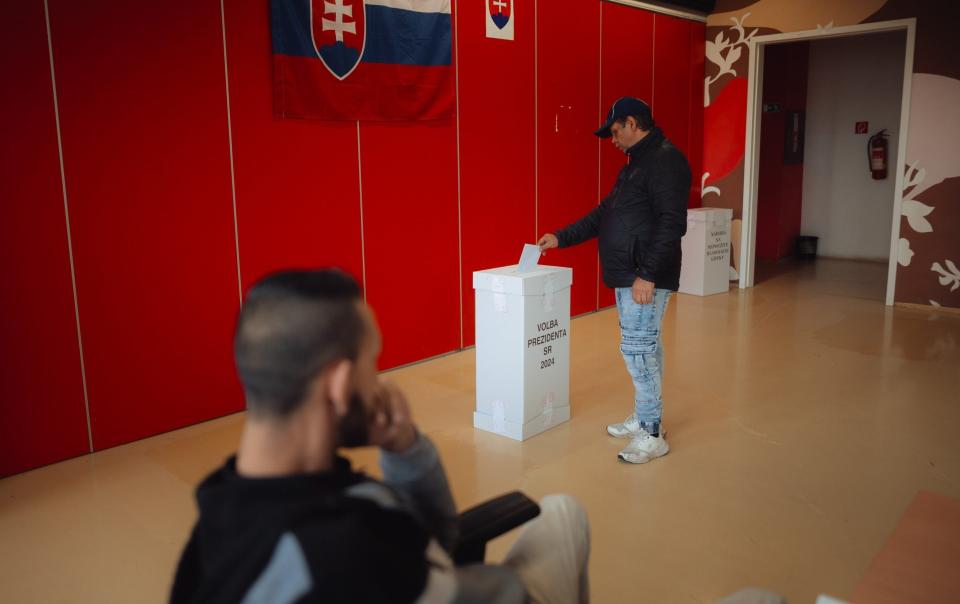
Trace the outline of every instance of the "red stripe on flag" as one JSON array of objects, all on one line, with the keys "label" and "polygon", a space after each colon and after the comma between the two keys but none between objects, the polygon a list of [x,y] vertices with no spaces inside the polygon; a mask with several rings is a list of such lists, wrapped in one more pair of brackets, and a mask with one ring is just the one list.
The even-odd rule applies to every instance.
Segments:
[{"label": "red stripe on flag", "polygon": [[391,64],[361,63],[345,80],[340,81],[330,73],[319,59],[274,54],[274,112],[280,118],[307,118],[328,120],[400,121],[445,119],[454,116],[454,76],[452,66],[412,66]]}]

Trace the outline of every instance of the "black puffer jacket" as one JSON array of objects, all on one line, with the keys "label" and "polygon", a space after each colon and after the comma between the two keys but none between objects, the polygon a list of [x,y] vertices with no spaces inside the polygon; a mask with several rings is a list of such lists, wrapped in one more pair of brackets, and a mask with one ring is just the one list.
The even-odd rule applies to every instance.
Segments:
[{"label": "black puffer jacket", "polygon": [[659,128],[654,127],[646,137],[628,150],[630,161],[622,169],[612,190],[597,207],[581,219],[557,232],[560,247],[572,246],[594,237],[599,237],[599,251],[604,281],[611,288],[632,286],[636,276],[655,283],[656,288],[677,291],[681,265],[681,237],[686,233],[687,201],[691,178],[690,168],[685,157],[663,134]]}]

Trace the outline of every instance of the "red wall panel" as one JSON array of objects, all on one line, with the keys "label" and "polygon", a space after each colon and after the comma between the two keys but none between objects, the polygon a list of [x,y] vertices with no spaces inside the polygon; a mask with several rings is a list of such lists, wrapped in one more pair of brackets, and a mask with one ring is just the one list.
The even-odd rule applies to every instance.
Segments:
[{"label": "red wall panel", "polygon": [[74,252],[94,446],[103,448],[241,409],[242,403],[231,360],[231,328],[239,300],[232,209],[220,13],[217,0],[147,3],[106,0],[82,3],[54,0],[50,4],[53,45],[57,70],[67,186],[73,224]]},{"label": "red wall panel", "polygon": [[514,6],[515,41],[505,41],[485,38],[485,5],[479,1],[459,5],[455,16],[459,77],[459,101],[463,315],[464,345],[472,345],[474,341],[474,293],[472,287],[472,271],[517,263],[523,243],[534,242],[539,235],[535,223],[535,195],[534,17],[534,3],[519,3]]},{"label": "red wall panel", "polygon": [[[599,26],[601,2],[585,3],[579,0],[556,0],[538,6],[538,72],[537,76],[538,118],[537,146],[538,210],[537,233],[550,232],[577,220],[596,206],[598,179],[597,159],[598,143],[594,134],[601,111],[599,107],[599,59],[600,45]],[[573,267],[574,283],[571,293],[571,313],[575,315],[595,310],[597,303],[597,247],[595,240],[575,247],[551,252],[541,261],[547,264]]]},{"label": "red wall panel", "polygon": [[[790,165],[784,165],[782,187],[783,191],[779,234],[778,251],[780,257],[794,255],[796,240],[801,230],[802,217],[803,163]],[[809,42],[786,45],[787,52],[791,53],[791,66],[778,72],[776,76],[785,80],[783,84],[788,98],[784,108],[793,111],[805,111],[807,103],[807,77],[809,62]],[[781,132],[785,138],[785,120],[781,127]]]},{"label": "red wall panel", "polygon": [[0,373],[0,477],[81,454],[89,450],[69,259],[45,21],[42,0],[35,0],[0,4],[0,69],[7,89],[0,96],[0,228],[0,337],[4,350]]},{"label": "red wall panel", "polygon": [[654,54],[652,108],[654,119],[667,137],[688,157],[690,155],[689,142],[690,64],[689,21],[662,14],[656,14],[654,26]]},{"label": "red wall panel", "polygon": [[759,159],[756,253],[758,259],[776,260],[793,254],[795,238],[799,235],[801,223],[803,164],[784,164],[786,111],[805,111],[809,47],[808,42],[768,46],[765,50],[764,67],[763,102],[779,104],[780,111],[762,113]]},{"label": "red wall panel", "polygon": [[357,134],[356,123],[336,123],[307,120],[282,120],[273,118],[271,43],[268,8],[262,0],[237,0],[224,3],[227,38],[233,144],[241,272],[244,290],[266,273],[282,268],[295,267],[339,266],[360,279],[362,274]]},{"label": "red wall panel", "polygon": [[380,361],[381,368],[389,368],[460,348],[460,321],[458,283],[458,231],[456,165],[456,131],[454,121],[417,124],[360,124],[367,301],[376,312],[383,334],[383,349]]},{"label": "red wall panel", "polygon": [[[458,70],[458,122],[406,125],[335,123],[273,119],[268,8],[261,0],[224,2],[229,70],[231,127],[229,132],[219,0],[178,0],[160,5],[104,0],[82,4],[50,0],[80,311],[95,448],[102,448],[238,410],[243,400],[231,366],[230,341],[239,288],[280,267],[338,265],[360,278],[385,332],[384,368],[470,345],[474,339],[472,271],[516,262],[521,244],[583,216],[609,190],[626,157],[591,134],[612,101],[626,94],[648,99],[671,138],[684,150],[697,149],[702,133],[703,26],[616,4],[570,0],[517,5],[515,41],[486,39],[483,3],[465,3],[454,16]],[[4,296],[3,340],[26,342],[19,358],[5,368],[3,460],[16,459],[9,472],[85,451],[86,427],[49,83],[42,1],[5,9],[6,73],[15,74],[19,95],[3,97],[5,145],[17,145],[2,168],[2,216],[5,286],[19,294]],[[573,313],[613,304],[612,291],[597,284],[596,243],[552,253],[547,262],[574,266]],[[52,370],[62,377],[50,385],[36,377]],[[22,433],[37,441],[28,449],[15,439]],[[31,404],[14,410],[11,403],[31,398]],[[40,347],[48,341],[58,342],[54,352]],[[699,181],[699,157],[690,160]],[[232,150],[236,204],[231,187]],[[700,201],[697,181],[690,199]]]},{"label": "red wall panel", "polygon": [[689,36],[690,59],[689,68],[689,129],[687,149],[687,156],[691,169],[691,188],[688,206],[692,208],[701,207],[703,153],[704,107],[705,52],[705,24],[688,20],[687,24]]},{"label": "red wall panel", "polygon": [[779,244],[780,196],[782,163],[783,155],[782,150],[784,135],[784,122],[782,114],[764,113],[761,117],[760,157],[759,162],[756,243],[756,258],[764,260],[777,260],[779,256]]},{"label": "red wall panel", "polygon": [[[605,117],[613,101],[622,96],[633,96],[651,102],[653,95],[654,14],[646,11],[617,4],[603,2],[602,7],[601,96],[602,115],[597,118]],[[610,191],[621,168],[628,158],[611,144],[610,139],[604,139],[601,144],[600,195],[601,200]],[[603,284],[601,275],[599,301],[600,308],[615,304],[614,291]],[[659,117],[654,113],[655,121]]]}]

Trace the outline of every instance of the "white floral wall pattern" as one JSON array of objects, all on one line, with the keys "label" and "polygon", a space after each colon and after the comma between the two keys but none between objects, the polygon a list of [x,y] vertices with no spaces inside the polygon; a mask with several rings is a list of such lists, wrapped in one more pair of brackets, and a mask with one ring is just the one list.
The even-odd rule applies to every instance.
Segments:
[{"label": "white floral wall pattern", "polygon": [[918,169],[916,165],[907,165],[904,180],[901,214],[906,217],[909,225],[913,230],[919,233],[927,233],[932,231],[933,227],[926,217],[932,212],[934,208],[916,200],[915,198],[926,175],[926,169]]},{"label": "white floral wall pattern", "polygon": [[[916,73],[912,79],[911,111],[901,212],[910,230],[921,236],[934,232],[937,215],[933,203],[924,203],[920,198],[932,188],[950,178],[960,176],[960,119],[956,108],[960,106],[960,80],[934,74]],[[953,292],[960,288],[960,273],[952,260],[947,259],[942,262],[933,262],[930,269],[941,285],[949,287],[949,292]],[[910,247],[907,232],[902,232],[901,249],[905,240]]]},{"label": "white floral wall pattern", "polygon": [[960,271],[957,267],[950,259],[945,260],[946,269],[937,262],[933,263],[930,270],[939,274],[939,283],[944,286],[950,286],[950,292],[960,289]]},{"label": "white floral wall pattern", "polygon": [[910,198],[919,198],[924,192],[948,178],[960,176],[960,88],[960,80],[935,74],[916,73],[912,76],[909,133],[907,145],[906,163],[915,170]]},{"label": "white floral wall pattern", "polygon": [[[753,29],[748,35],[745,31],[743,23],[751,13],[747,12],[741,18],[729,17],[734,24],[728,31],[730,38],[722,31],[718,33],[714,40],[706,40],[706,59],[719,68],[719,72],[712,76],[705,76],[704,97],[704,107],[709,106],[711,101],[710,94],[710,86],[725,75],[738,76],[734,66],[744,51],[748,52],[749,42],[757,33],[759,29]],[[736,40],[731,36],[735,33],[737,36]]]},{"label": "white floral wall pattern", "polygon": [[908,240],[904,238],[899,238],[898,255],[898,263],[902,266],[909,266],[915,253],[910,247],[910,244]]}]

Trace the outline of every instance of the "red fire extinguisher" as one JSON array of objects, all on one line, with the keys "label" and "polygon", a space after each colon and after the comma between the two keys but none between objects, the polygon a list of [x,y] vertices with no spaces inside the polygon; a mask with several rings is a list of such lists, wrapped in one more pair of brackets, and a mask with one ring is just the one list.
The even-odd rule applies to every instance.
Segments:
[{"label": "red fire extinguisher", "polygon": [[882,129],[868,140],[868,155],[869,167],[873,179],[879,180],[887,178],[887,164],[888,146],[886,130]]}]

